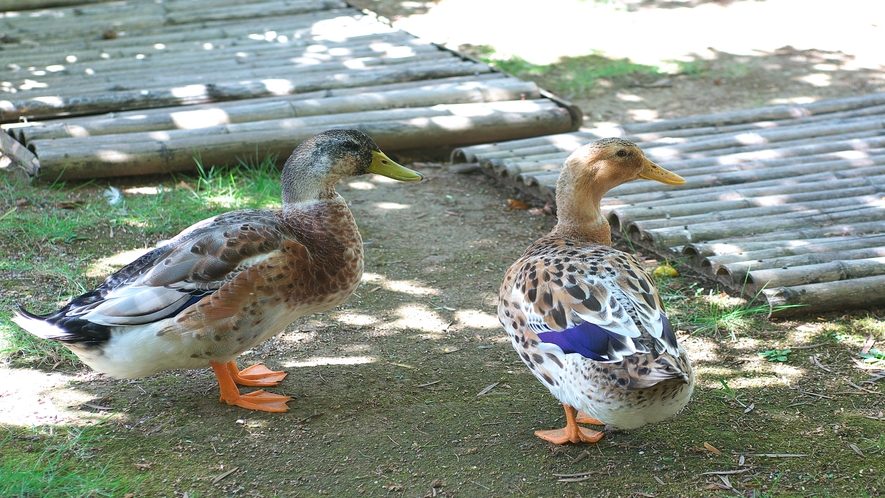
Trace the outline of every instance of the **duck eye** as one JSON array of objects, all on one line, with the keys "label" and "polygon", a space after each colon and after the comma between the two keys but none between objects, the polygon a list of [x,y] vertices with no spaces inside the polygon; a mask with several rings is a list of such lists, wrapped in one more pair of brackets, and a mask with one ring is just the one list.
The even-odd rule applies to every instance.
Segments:
[{"label": "duck eye", "polygon": [[628,156],[628,152],[625,150],[621,149],[616,152],[618,157],[624,157]]}]

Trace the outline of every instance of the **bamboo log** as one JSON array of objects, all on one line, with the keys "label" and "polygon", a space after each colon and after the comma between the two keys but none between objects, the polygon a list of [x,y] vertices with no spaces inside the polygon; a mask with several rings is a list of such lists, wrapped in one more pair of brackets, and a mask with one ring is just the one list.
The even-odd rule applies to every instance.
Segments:
[{"label": "bamboo log", "polygon": [[652,219],[670,218],[725,210],[781,204],[782,205],[832,198],[835,192],[838,197],[879,192],[885,190],[885,176],[880,175],[873,178],[863,177],[834,180],[827,184],[808,182],[759,188],[735,189],[730,192],[703,193],[705,189],[698,190],[702,193],[692,195],[689,191],[684,191],[685,195],[678,198],[664,201],[649,201],[625,204],[625,199],[617,198],[601,208],[602,212],[616,230],[632,221]]},{"label": "bamboo log", "polygon": [[[871,237],[875,234],[846,235],[832,234],[828,236],[811,238],[803,237],[796,237],[789,235],[783,238],[766,240],[748,239],[736,239],[729,241],[716,241],[686,244],[682,250],[682,254],[692,257],[699,265],[702,259],[716,256],[731,255],[740,255],[748,259],[755,259],[746,255],[754,251],[791,246],[803,246],[829,243],[834,241],[849,240],[856,238]],[[884,231],[885,227],[881,227]]]},{"label": "bamboo log", "polygon": [[[700,265],[701,260],[714,256],[725,255],[744,255],[751,251],[780,247],[784,245],[785,241],[779,240],[760,241],[739,239],[731,242],[712,242],[690,243],[685,245],[681,250],[682,254],[689,256],[694,261],[696,265]],[[830,238],[820,239],[802,240],[803,243],[812,243],[812,241],[826,241]]]},{"label": "bamboo log", "polygon": [[829,196],[816,193],[795,195],[793,202],[782,204],[763,203],[759,204],[749,201],[724,201],[713,203],[704,203],[701,208],[717,206],[721,208],[716,210],[710,209],[694,210],[691,205],[680,210],[694,214],[675,214],[669,217],[628,221],[626,225],[628,232],[643,232],[652,229],[675,225],[689,225],[730,220],[752,220],[756,221],[769,217],[782,216],[792,216],[803,213],[824,212],[841,207],[853,207],[866,205],[885,204],[885,199],[881,193],[883,188],[875,187],[861,187],[838,193],[834,192]]},{"label": "bamboo log", "polygon": [[489,67],[471,63],[458,62],[407,70],[385,68],[359,72],[355,71],[295,79],[278,78],[270,88],[267,82],[259,81],[226,82],[203,85],[194,85],[179,89],[128,91],[79,97],[60,97],[56,99],[34,99],[10,101],[0,101],[0,121],[14,121],[24,117],[35,118],[64,115],[78,115],[139,108],[151,108],[229,100],[305,92],[333,88],[440,78],[490,71]]},{"label": "bamboo log", "polygon": [[682,118],[650,123],[627,124],[623,128],[631,133],[643,133],[675,129],[692,128],[706,126],[723,126],[733,124],[805,117],[810,115],[885,104],[885,93],[867,95],[838,99],[808,104],[775,106]]},{"label": "bamboo log", "polygon": [[[838,222],[831,225],[825,225],[817,227],[797,228],[789,228],[782,230],[774,230],[753,234],[753,240],[761,242],[766,241],[781,241],[785,243],[796,240],[803,239],[809,240],[818,238],[883,233],[883,227],[882,222],[877,220],[857,222]],[[713,239],[709,242],[731,242],[744,239],[725,238],[723,239]]]},{"label": "bamboo log", "polygon": [[19,168],[29,176],[35,175],[39,169],[39,162],[33,152],[29,150],[17,141],[9,134],[4,132],[0,132],[0,156],[5,156],[9,158],[13,166]]},{"label": "bamboo log", "polygon": [[768,289],[776,287],[786,287],[869,277],[874,276],[885,275],[885,258],[869,258],[867,259],[837,260],[823,263],[785,268],[778,268],[751,270],[748,275],[746,293],[756,295],[764,289]]},{"label": "bamboo log", "polygon": [[248,4],[231,6],[223,8],[206,8],[172,11],[165,16],[166,23],[175,25],[224,20],[299,14],[319,10],[326,10],[347,7],[343,2],[332,0],[324,0],[318,1],[314,0],[296,1],[289,0],[277,2],[266,2],[260,5],[260,9]]},{"label": "bamboo log", "polygon": [[707,241],[744,236],[768,232],[783,231],[799,226],[814,227],[822,227],[839,224],[843,224],[885,221],[885,208],[861,208],[825,213],[812,212],[805,215],[768,217],[764,220],[753,219],[751,223],[737,223],[731,220],[726,221],[698,224],[691,226],[677,226],[654,229],[642,232],[634,231],[628,232],[628,237],[650,242],[656,248],[667,248],[684,245],[696,241]]},{"label": "bamboo log", "polygon": [[[5,78],[19,91],[27,94],[44,93],[50,88],[56,91],[71,93],[109,85],[126,86],[150,77],[156,77],[158,68],[168,73],[182,67],[182,72],[189,76],[219,73],[225,68],[238,71],[250,69],[274,68],[276,73],[298,68],[315,72],[341,66],[344,61],[349,64],[345,67],[356,68],[358,63],[364,66],[437,57],[453,59],[452,55],[426,42],[420,43],[405,37],[398,44],[387,39],[382,45],[375,36],[367,40],[348,41],[344,43],[328,44],[298,40],[292,43],[264,43],[247,46],[242,43],[207,50],[203,46],[205,42],[187,45],[188,49],[184,50],[162,45],[133,47],[130,54],[118,54],[114,57],[101,58],[107,53],[94,51],[90,60],[81,60],[76,52],[53,53],[53,60],[37,65],[29,55],[19,56],[27,59],[28,67],[8,72]],[[77,84],[76,89],[65,87],[73,82]],[[168,82],[170,74],[161,74]],[[33,81],[43,87],[36,89]]]},{"label": "bamboo log", "polygon": [[832,237],[822,240],[817,238],[815,242],[807,241],[803,243],[797,243],[785,244],[781,241],[779,245],[761,249],[752,250],[736,254],[726,254],[707,257],[700,261],[701,269],[707,269],[713,273],[718,273],[719,268],[730,264],[747,262],[769,260],[783,261],[786,257],[816,253],[830,253],[856,249],[861,249],[878,247],[885,248],[885,234],[848,237]]},{"label": "bamboo log", "polygon": [[304,0],[287,2],[250,2],[243,4],[214,5],[210,8],[187,8],[176,11],[163,4],[151,2],[128,2],[105,3],[101,5],[87,5],[50,11],[40,11],[17,16],[14,33],[28,33],[37,40],[57,38],[61,33],[74,39],[99,27],[98,35],[104,29],[115,26],[127,31],[164,28],[168,30],[170,25],[179,25],[191,18],[191,24],[236,20],[252,19],[306,14],[345,8],[344,2]]},{"label": "bamboo log", "polygon": [[[771,316],[784,317],[837,310],[868,308],[882,308],[885,304],[885,295],[882,291],[885,286],[885,275],[877,275],[868,277],[788,287],[779,287],[763,291],[767,301],[772,311]],[[781,307],[795,305],[802,307],[785,308]]]},{"label": "bamboo log", "polygon": [[107,1],[105,0],[0,0],[0,12],[18,12],[30,10],[55,8],[81,5],[89,3],[97,3]]},{"label": "bamboo log", "polygon": [[523,114],[531,114],[535,115],[546,112],[555,112],[559,108],[555,103],[544,100],[534,101],[512,101],[471,104],[440,105],[429,107],[394,109],[337,114],[323,114],[301,118],[290,118],[254,121],[190,129],[170,129],[158,131],[107,135],[83,138],[68,138],[31,141],[28,145],[41,157],[54,149],[63,150],[87,145],[92,147],[115,148],[122,144],[138,142],[171,142],[187,138],[221,134],[238,134],[267,131],[282,131],[302,128],[349,127],[358,123],[392,121],[419,120],[432,120],[443,117],[462,117],[469,118],[479,113],[491,115]]},{"label": "bamboo log", "polygon": [[[619,127],[598,128],[579,132],[547,137],[541,137],[461,148],[453,151],[452,162],[477,162],[482,159],[482,153],[503,150],[517,150],[521,148],[548,144],[553,139],[578,140],[577,146],[603,137],[620,137],[638,142],[647,142],[669,136],[678,136],[681,131],[691,129],[684,124],[690,122],[703,123],[706,128],[703,134],[715,134],[721,130],[724,122],[736,121],[729,116],[735,115],[739,117],[738,121],[749,129],[756,129],[769,123],[780,123],[777,119],[766,121],[765,116],[776,116],[790,120],[785,123],[798,122],[809,119],[810,114],[825,114],[829,112],[853,112],[846,115],[834,115],[834,118],[862,116],[869,112],[876,113],[883,112],[875,107],[885,105],[885,93],[838,99],[801,106],[783,106],[709,115],[650,123],[629,124]],[[726,132],[739,130],[725,128]]]},{"label": "bamboo log", "polygon": [[693,152],[708,151],[725,151],[729,153],[736,153],[755,150],[762,148],[769,149],[782,146],[781,142],[792,143],[798,140],[828,136],[856,136],[861,132],[882,129],[885,118],[877,116],[847,120],[837,123],[817,124],[798,124],[790,127],[765,130],[748,131],[731,134],[722,134],[702,140],[692,140],[677,144],[657,147],[647,152],[649,156],[657,160],[678,156]]},{"label": "bamboo log", "polygon": [[511,78],[463,83],[425,84],[415,88],[377,92],[368,91],[362,94],[306,100],[258,99],[222,103],[212,106],[202,106],[198,109],[186,108],[159,109],[151,112],[135,111],[119,113],[109,116],[78,118],[18,128],[18,137],[24,142],[57,138],[93,136],[177,129],[195,129],[234,123],[275,120],[285,118],[373,111],[440,104],[453,104],[495,102],[521,99],[534,100],[540,97],[537,86],[530,82],[525,82]]},{"label": "bamboo log", "polygon": [[[762,169],[755,169],[743,171],[736,171],[718,174],[710,174],[697,178],[693,178],[690,186],[679,186],[675,189],[696,188],[700,186],[710,186],[739,184],[766,180],[827,171],[831,165],[824,162],[808,162],[797,165],[789,164],[781,167],[776,163],[772,164],[770,170]],[[631,182],[612,189],[612,195],[621,195],[641,193],[651,190],[652,185],[645,182]],[[849,143],[836,142],[832,143],[820,144],[822,148],[827,148],[826,152],[851,151],[857,150]],[[868,148],[879,148],[885,146],[885,135],[864,141]],[[679,167],[673,167],[673,163],[660,163],[663,167],[681,174],[686,171]],[[693,176],[687,174],[687,178]]]},{"label": "bamboo log", "polygon": [[[715,186],[705,186],[701,189],[688,188],[662,189],[652,191],[621,195],[614,195],[604,199],[604,211],[622,205],[639,205],[636,201],[658,205],[667,205],[691,202],[701,202],[740,195],[750,197],[758,195],[771,195],[781,192],[785,194],[804,191],[822,187],[821,183],[831,184],[834,188],[843,186],[842,181],[865,180],[862,185],[879,185],[875,182],[885,173],[885,165],[877,165],[865,167],[848,167],[851,165],[842,165],[843,169],[826,171],[789,177],[791,184],[785,184],[784,178],[775,178],[767,180],[745,183],[746,187],[730,184]],[[856,185],[843,184],[847,187]]]},{"label": "bamboo log", "polygon": [[[259,65],[234,63],[204,66],[196,64],[193,68],[163,67],[147,67],[143,70],[131,72],[116,80],[112,78],[69,78],[66,89],[54,93],[55,98],[108,92],[137,91],[141,92],[155,90],[171,91],[198,86],[223,85],[230,81],[254,81],[263,82],[267,85],[278,85],[290,81],[313,81],[325,78],[340,78],[344,75],[360,75],[374,71],[398,71],[405,73],[431,67],[439,67],[464,63],[444,52],[436,51],[399,59],[379,58],[375,57],[349,61],[334,61],[315,64],[294,65],[288,62],[262,61]],[[159,72],[173,72],[175,76],[155,75]],[[199,72],[205,68],[210,72]]]},{"label": "bamboo log", "polygon": [[741,283],[750,270],[759,270],[775,268],[784,268],[797,267],[843,260],[879,258],[885,257],[885,247],[868,247],[863,248],[832,252],[806,253],[768,259],[748,261],[740,261],[719,265],[715,275],[729,278],[732,282]]},{"label": "bamboo log", "polygon": [[[235,157],[256,153],[276,154],[281,158],[286,158],[295,144],[331,126],[319,126],[232,134],[191,136],[163,142],[137,142],[116,144],[110,148],[87,145],[65,149],[54,147],[40,153],[41,177],[67,179],[159,173],[194,169],[194,153],[201,155],[203,164],[225,164]],[[430,119],[414,119],[355,123],[350,126],[362,130],[374,138],[380,147],[387,151],[446,146],[461,143],[474,143],[490,140],[503,140],[541,134],[546,131],[561,132],[572,127],[571,116],[566,108],[557,107],[553,109],[540,108],[534,112],[487,112],[465,115],[440,116]]]}]

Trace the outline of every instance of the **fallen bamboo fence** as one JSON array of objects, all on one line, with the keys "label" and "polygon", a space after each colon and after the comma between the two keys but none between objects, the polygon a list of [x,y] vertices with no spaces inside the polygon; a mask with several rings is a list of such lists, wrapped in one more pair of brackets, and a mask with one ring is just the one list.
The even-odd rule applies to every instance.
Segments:
[{"label": "fallen bamboo fence", "polygon": [[5,145],[12,139],[25,147],[6,145],[3,150],[32,175],[50,179],[80,179],[193,170],[198,162],[223,165],[256,154],[285,158],[300,141],[326,128],[351,127],[367,131],[388,152],[433,147],[452,147],[574,131],[582,122],[579,109],[546,94],[535,85],[492,70],[489,66],[397,30],[339,0],[218,0],[209,8],[200,0],[85,2],[60,1],[56,4],[32,0],[13,4],[35,7],[31,10],[0,12],[0,23],[5,24],[0,112]]},{"label": "fallen bamboo fence", "polygon": [[453,152],[452,161],[478,163],[483,171],[542,201],[553,202],[560,164],[578,146],[603,137],[617,136],[637,142],[651,159],[686,178],[686,185],[662,187],[654,182],[631,182],[610,191],[602,206],[615,234],[716,281],[733,293],[766,300],[774,315],[785,316],[854,308],[885,307],[885,92],[800,105],[779,106],[598,129],[458,148]]}]

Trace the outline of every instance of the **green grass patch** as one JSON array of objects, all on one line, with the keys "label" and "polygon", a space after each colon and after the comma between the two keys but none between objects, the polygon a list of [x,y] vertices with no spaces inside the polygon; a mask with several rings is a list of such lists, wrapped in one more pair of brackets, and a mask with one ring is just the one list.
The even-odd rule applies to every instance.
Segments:
[{"label": "green grass patch", "polygon": [[624,80],[641,80],[658,76],[660,67],[634,63],[628,59],[615,59],[606,57],[598,53],[572,57],[563,57],[554,63],[543,65],[534,64],[516,55],[503,57],[490,46],[473,47],[473,54],[481,60],[519,78],[535,81],[539,86],[556,94],[569,98],[584,97],[589,96],[599,85]]},{"label": "green grass patch", "polygon": [[0,496],[31,497],[110,497],[121,496],[137,487],[137,481],[132,477],[122,479],[110,470],[110,464],[101,462],[95,450],[101,436],[96,428],[57,427],[50,426],[23,430],[11,429],[3,441],[4,457],[0,462]]}]

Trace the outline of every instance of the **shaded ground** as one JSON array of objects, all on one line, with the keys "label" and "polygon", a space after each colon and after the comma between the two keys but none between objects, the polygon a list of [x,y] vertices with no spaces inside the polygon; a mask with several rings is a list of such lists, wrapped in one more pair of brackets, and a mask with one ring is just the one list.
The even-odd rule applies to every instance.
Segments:
[{"label": "shaded ground", "polygon": [[[874,496],[885,492],[882,380],[864,383],[876,375],[857,366],[857,355],[866,341],[885,342],[882,314],[858,312],[763,324],[748,330],[700,330],[691,320],[699,295],[729,300],[686,279],[660,283],[697,370],[698,386],[693,402],[676,419],[629,432],[611,432],[598,445],[555,447],[532,436],[533,430],[562,425],[562,408],[530,374],[505,340],[494,315],[501,274],[529,243],[551,228],[555,220],[538,211],[507,211],[508,192],[483,176],[450,174],[445,167],[424,164],[425,182],[405,185],[373,177],[354,180],[338,189],[350,202],[366,244],[366,278],[356,295],[341,309],[300,320],[276,338],[240,358],[243,365],[261,361],[290,375],[274,392],[294,397],[287,414],[261,414],[219,404],[212,371],[171,372],[133,381],[114,381],[79,367],[14,363],[0,367],[0,420],[5,457],[32,454],[61,436],[42,426],[95,427],[96,438],[68,455],[134,483],[134,496],[713,496]],[[787,51],[764,58],[743,60],[725,56],[666,82],[641,80],[644,76],[611,78],[571,98],[585,109],[590,122],[628,122],[755,107],[780,99],[847,96],[881,90],[882,72],[828,68],[830,86],[815,86],[796,76],[818,74],[830,55],[813,51]],[[170,225],[164,233],[117,233],[110,239],[104,226],[69,243],[67,251],[72,269],[85,270],[98,256],[151,245],[184,227]],[[5,306],[18,301],[51,303],[65,284],[63,275],[25,275],[0,267]],[[66,188],[71,202],[102,203],[102,187]],[[787,362],[768,362],[759,352],[791,348]],[[136,180],[148,187],[161,179]],[[131,187],[131,179],[113,183]],[[14,200],[19,191],[1,197]]]}]

